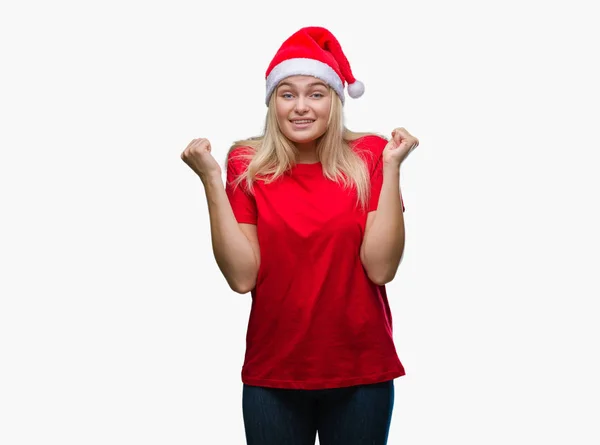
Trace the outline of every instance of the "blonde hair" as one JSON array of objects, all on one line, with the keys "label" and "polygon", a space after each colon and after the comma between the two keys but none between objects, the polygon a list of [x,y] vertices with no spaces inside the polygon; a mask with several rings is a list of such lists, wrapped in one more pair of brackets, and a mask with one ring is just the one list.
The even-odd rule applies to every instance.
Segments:
[{"label": "blonde hair", "polygon": [[[365,211],[370,195],[370,175],[365,162],[360,156],[362,152],[358,146],[351,147],[350,142],[372,133],[359,133],[348,130],[343,124],[343,112],[341,100],[335,91],[330,88],[332,98],[329,118],[326,131],[317,141],[316,153],[322,165],[323,173],[325,177],[340,184],[345,188],[354,188],[357,193],[357,205]],[[229,150],[227,157],[230,159],[231,152],[236,148],[245,147],[251,150],[242,150],[234,158],[242,158],[249,161],[247,169],[244,174],[239,175],[232,186],[236,187],[244,180],[248,191],[252,193],[254,181],[273,182],[296,164],[297,149],[292,142],[281,132],[277,120],[275,108],[276,93],[269,100],[263,135],[257,137],[236,141]],[[370,154],[367,150],[363,152]]]}]

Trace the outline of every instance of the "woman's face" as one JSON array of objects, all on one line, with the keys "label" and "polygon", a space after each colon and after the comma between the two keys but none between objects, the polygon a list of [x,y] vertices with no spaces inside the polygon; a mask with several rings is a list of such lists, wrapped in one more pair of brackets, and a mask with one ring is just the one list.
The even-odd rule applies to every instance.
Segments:
[{"label": "woman's face", "polygon": [[275,100],[277,120],[281,131],[288,139],[297,144],[305,144],[314,141],[325,133],[328,123],[332,99],[330,90],[327,84],[315,77],[299,75],[289,77],[281,81],[275,91],[276,96]]}]

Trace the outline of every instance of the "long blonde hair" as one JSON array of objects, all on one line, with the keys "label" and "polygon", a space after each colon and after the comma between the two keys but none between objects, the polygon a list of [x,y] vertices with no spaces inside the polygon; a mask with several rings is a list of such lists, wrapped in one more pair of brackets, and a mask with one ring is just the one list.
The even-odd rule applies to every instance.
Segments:
[{"label": "long blonde hair", "polygon": [[[367,165],[358,153],[363,153],[359,146],[351,147],[349,143],[371,133],[359,133],[348,130],[343,124],[343,113],[341,100],[335,91],[330,88],[332,99],[329,118],[326,132],[318,139],[316,153],[322,165],[323,173],[325,177],[340,184],[345,188],[354,188],[357,193],[357,204],[362,210],[366,209],[370,194],[370,177]],[[263,135],[257,137],[236,141],[229,150],[227,157],[229,160],[232,151],[239,147],[245,147],[251,150],[241,150],[237,157],[249,160],[247,170],[237,178],[233,185],[237,186],[244,180],[247,189],[252,193],[254,181],[273,182],[296,164],[298,150],[290,140],[281,132],[277,120],[275,108],[275,102],[276,94],[272,94],[268,106]]]}]

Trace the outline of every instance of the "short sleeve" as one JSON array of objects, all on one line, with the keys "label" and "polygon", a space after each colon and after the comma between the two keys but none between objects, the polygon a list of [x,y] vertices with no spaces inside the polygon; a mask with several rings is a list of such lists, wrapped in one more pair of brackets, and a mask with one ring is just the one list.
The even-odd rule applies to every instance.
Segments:
[{"label": "short sleeve", "polygon": [[[368,208],[369,212],[377,210],[378,204],[383,182],[383,158],[382,156],[383,150],[387,144],[386,140],[380,137],[375,137],[376,141],[373,145],[373,162],[371,163],[370,174],[370,179],[371,193]],[[402,194],[400,194],[400,197],[403,213],[405,210]]]},{"label": "short sleeve", "polygon": [[234,182],[239,176],[245,172],[245,163],[238,158],[236,160],[236,155],[240,151],[234,150],[228,155],[227,163],[226,192],[234,214],[238,223],[257,224],[257,209],[254,196],[247,190],[244,179],[236,186]]}]

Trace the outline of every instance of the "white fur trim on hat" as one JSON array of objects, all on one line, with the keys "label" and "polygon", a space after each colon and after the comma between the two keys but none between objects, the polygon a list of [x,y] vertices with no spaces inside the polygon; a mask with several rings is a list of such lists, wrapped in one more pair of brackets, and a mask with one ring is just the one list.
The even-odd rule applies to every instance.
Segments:
[{"label": "white fur trim on hat", "polygon": [[344,102],[344,87],[340,78],[334,70],[328,65],[315,59],[301,58],[288,59],[280,63],[272,69],[266,80],[266,104],[268,105],[270,97],[279,82],[288,77],[295,75],[309,75],[321,79],[333,88],[341,99],[342,105]]}]

